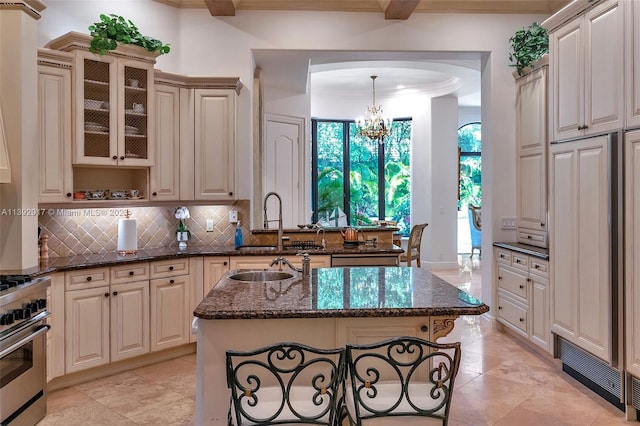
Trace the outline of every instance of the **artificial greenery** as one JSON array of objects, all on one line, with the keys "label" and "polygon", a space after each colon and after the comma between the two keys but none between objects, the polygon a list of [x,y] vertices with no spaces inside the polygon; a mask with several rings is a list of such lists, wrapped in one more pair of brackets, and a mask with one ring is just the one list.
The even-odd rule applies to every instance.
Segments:
[{"label": "artificial greenery", "polygon": [[90,51],[98,54],[103,55],[109,51],[116,49],[118,43],[138,45],[151,52],[158,52],[163,55],[170,51],[170,47],[159,40],[141,34],[133,22],[115,14],[106,15],[101,13],[99,21],[88,27],[90,34],[93,38],[90,44]]},{"label": "artificial greenery", "polygon": [[511,44],[511,50],[509,53],[509,60],[515,63],[509,66],[515,66],[519,75],[522,75],[522,70],[540,58],[549,51],[548,42],[548,33],[546,29],[541,27],[536,21],[528,27],[517,30],[509,40]]}]

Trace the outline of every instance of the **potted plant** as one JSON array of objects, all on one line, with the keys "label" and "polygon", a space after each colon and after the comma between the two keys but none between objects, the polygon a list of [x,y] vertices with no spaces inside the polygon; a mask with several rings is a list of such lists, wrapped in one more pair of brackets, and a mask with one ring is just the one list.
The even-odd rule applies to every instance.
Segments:
[{"label": "potted plant", "polygon": [[157,52],[164,55],[170,51],[170,47],[159,40],[141,34],[133,22],[115,14],[106,15],[101,13],[99,21],[88,27],[90,34],[93,38],[90,44],[89,51],[102,55],[117,48],[118,43],[137,45],[151,52]]},{"label": "potted plant", "polygon": [[509,60],[513,62],[510,66],[516,67],[518,75],[523,75],[523,70],[539,59],[549,51],[548,33],[546,29],[541,27],[536,21],[528,27],[517,30],[509,40],[511,44],[511,50],[509,53]]}]

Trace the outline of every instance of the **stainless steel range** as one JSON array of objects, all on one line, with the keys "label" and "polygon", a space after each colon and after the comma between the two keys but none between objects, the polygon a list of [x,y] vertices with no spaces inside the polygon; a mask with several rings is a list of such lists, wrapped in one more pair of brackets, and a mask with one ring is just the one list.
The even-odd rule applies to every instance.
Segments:
[{"label": "stainless steel range", "polygon": [[46,415],[46,361],[45,336],[50,326],[44,322],[49,315],[47,308],[47,290],[51,282],[47,276],[33,279],[26,275],[0,275],[0,425],[20,426],[25,425],[34,425]]}]

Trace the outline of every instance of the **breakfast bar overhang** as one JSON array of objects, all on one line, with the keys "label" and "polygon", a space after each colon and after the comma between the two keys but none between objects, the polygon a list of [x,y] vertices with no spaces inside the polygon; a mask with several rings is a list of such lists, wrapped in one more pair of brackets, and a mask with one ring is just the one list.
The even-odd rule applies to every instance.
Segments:
[{"label": "breakfast bar overhang", "polygon": [[395,336],[415,336],[434,341],[452,332],[455,319],[462,315],[480,315],[488,311],[489,307],[477,299],[424,269],[415,267],[346,267],[313,269],[309,278],[293,272],[291,278],[273,281],[244,281],[231,278],[239,271],[229,271],[207,295],[194,311],[197,343],[196,425],[226,425],[229,397],[225,374],[225,351],[254,349],[277,342],[292,341],[323,348],[339,347],[349,343],[363,343],[379,341]]}]

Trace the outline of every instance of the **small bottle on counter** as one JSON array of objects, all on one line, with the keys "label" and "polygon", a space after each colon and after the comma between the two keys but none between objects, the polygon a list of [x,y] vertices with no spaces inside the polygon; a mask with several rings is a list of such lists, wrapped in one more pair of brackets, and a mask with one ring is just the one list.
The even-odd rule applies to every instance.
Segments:
[{"label": "small bottle on counter", "polygon": [[241,222],[238,220],[236,227],[235,234],[235,247],[237,248],[243,245],[243,239],[241,226]]}]

